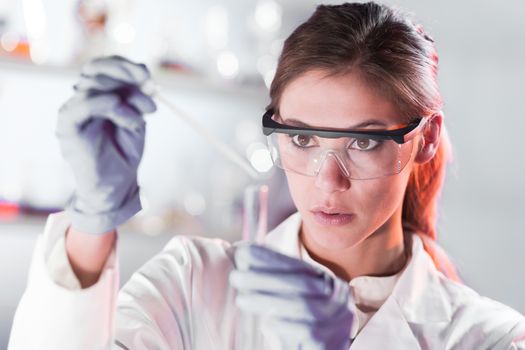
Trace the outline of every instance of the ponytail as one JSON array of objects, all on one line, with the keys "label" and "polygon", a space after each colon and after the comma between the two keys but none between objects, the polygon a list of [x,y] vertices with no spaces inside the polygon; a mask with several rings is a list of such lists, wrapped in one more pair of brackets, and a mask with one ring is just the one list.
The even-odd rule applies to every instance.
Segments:
[{"label": "ponytail", "polygon": [[404,199],[402,219],[404,228],[406,232],[415,232],[422,240],[425,249],[432,259],[437,269],[449,278],[458,282],[461,281],[456,268],[442,248],[437,244],[436,239],[437,236],[436,227],[438,215],[438,206],[446,173],[447,164],[451,161],[451,154],[450,144],[445,127],[443,127],[439,146],[433,158],[429,161],[423,164],[415,164],[409,179]]}]

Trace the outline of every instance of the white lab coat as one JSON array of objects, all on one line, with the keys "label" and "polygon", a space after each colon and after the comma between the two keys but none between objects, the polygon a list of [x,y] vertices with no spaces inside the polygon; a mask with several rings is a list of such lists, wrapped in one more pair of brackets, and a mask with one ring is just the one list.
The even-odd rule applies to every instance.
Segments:
[{"label": "white lab coat", "polygon": [[[52,281],[46,268],[45,260],[54,244],[63,235],[69,223],[67,215],[62,213],[50,217],[44,233],[38,240],[33,257],[28,285],[17,310],[11,334],[9,350],[51,350],[70,349],[83,350],[122,349],[229,350],[236,349],[235,340],[240,318],[234,303],[235,292],[228,286],[227,277],[233,266],[231,245],[221,240],[178,236],[173,238],[162,251],[135,273],[118,295],[118,265],[112,256],[96,285],[83,290],[67,290]],[[447,279],[437,271],[418,236],[414,235],[411,258],[399,278],[390,296],[359,333],[351,347],[352,350],[386,349],[525,349],[525,317],[501,303],[480,296],[470,288]],[[266,236],[267,245],[288,255],[299,257],[298,231],[302,221],[297,212]],[[276,349],[270,334],[258,334],[258,342],[263,349]]]}]

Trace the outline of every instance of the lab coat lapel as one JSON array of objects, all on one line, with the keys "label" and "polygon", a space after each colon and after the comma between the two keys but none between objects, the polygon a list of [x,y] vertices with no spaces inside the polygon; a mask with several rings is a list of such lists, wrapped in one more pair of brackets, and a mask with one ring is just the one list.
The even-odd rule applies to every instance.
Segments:
[{"label": "lab coat lapel", "polygon": [[400,277],[390,296],[364,327],[355,339],[351,349],[378,349],[387,347],[389,349],[421,349],[420,343],[412,330],[413,327],[430,331],[437,325],[451,321],[451,307],[442,291],[439,274],[429,256],[424,249],[420,238],[415,233],[412,237],[412,255],[410,260]]},{"label": "lab coat lapel", "polygon": [[410,260],[393,290],[391,295],[397,302],[401,309],[406,320],[411,323],[426,324],[445,322],[450,322],[452,313],[450,303],[444,292],[441,283],[442,278],[444,278],[436,268],[428,253],[424,250],[422,241],[417,234],[412,234],[412,255]]},{"label": "lab coat lapel", "polygon": [[383,349],[396,350],[404,350],[421,349],[417,340],[410,328],[403,315],[402,311],[394,298],[389,297],[378,311],[374,315],[356,337],[350,349],[355,350]]}]

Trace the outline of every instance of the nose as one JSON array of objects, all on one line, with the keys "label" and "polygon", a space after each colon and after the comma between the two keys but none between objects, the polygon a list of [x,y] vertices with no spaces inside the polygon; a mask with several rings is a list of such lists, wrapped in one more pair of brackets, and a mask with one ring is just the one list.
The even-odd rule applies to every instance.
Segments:
[{"label": "nose", "polygon": [[326,192],[330,193],[337,192],[341,192],[345,191],[350,188],[350,181],[346,175],[345,176],[346,171],[335,154],[330,153],[326,155],[323,163],[321,165],[316,177],[315,185],[320,189]]}]

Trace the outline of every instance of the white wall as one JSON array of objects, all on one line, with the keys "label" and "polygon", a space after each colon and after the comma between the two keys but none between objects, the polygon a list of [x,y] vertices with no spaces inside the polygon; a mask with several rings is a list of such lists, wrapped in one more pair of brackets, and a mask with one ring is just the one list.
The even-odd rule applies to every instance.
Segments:
[{"label": "white wall", "polygon": [[439,226],[439,238],[445,248],[456,261],[466,282],[481,293],[506,303],[525,313],[525,215],[525,150],[522,131],[525,126],[525,112],[523,108],[525,69],[523,58],[525,54],[525,4],[519,0],[500,2],[480,1],[389,1],[415,12],[436,41],[440,57],[440,83],[445,103],[446,121],[455,151],[455,161],[450,170],[445,189]]}]

